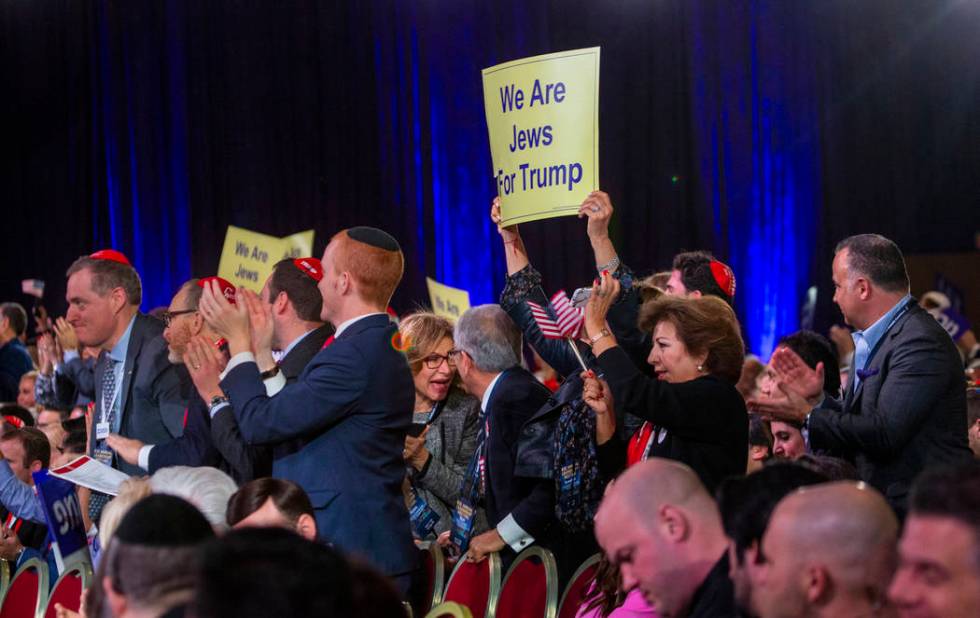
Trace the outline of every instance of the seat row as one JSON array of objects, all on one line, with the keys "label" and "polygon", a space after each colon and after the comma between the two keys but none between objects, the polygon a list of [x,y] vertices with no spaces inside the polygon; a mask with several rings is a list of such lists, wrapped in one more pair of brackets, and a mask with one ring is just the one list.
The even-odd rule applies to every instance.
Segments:
[{"label": "seat row", "polygon": [[430,585],[425,618],[468,616],[479,618],[574,618],[586,590],[593,578],[599,559],[598,553],[585,561],[576,571],[559,599],[559,587],[557,566],[551,552],[541,547],[530,547],[519,554],[501,580],[501,560],[497,553],[478,563],[458,561],[447,581],[445,577],[447,561],[439,546],[432,545],[425,552],[426,574]]},{"label": "seat row", "polygon": [[36,558],[24,561],[11,578],[10,562],[0,560],[0,618],[56,618],[55,605],[59,604],[73,611],[79,610],[82,591],[88,586],[92,578],[92,568],[86,561],[68,565],[49,591],[49,579],[48,564]]}]

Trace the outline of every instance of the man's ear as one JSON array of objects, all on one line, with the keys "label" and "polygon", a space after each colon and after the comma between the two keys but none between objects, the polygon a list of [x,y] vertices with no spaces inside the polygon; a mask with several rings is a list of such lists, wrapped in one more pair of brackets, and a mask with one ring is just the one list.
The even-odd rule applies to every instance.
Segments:
[{"label": "man's ear", "polygon": [[296,524],[296,532],[304,538],[310,541],[315,541],[317,537],[317,528],[315,518],[307,513],[303,513],[299,517]]},{"label": "man's ear", "polygon": [[690,532],[690,524],[685,514],[675,506],[667,504],[660,507],[658,514],[659,516],[659,525],[664,538],[673,543],[678,543],[686,540]]},{"label": "man's ear", "polygon": [[830,595],[831,591],[832,582],[829,574],[825,568],[819,565],[811,565],[804,570],[802,574],[804,590],[808,601],[811,605]]},{"label": "man's ear", "polygon": [[124,307],[128,305],[128,301],[125,290],[121,287],[117,287],[109,291],[108,295],[111,309],[113,313],[117,313]]},{"label": "man's ear", "polygon": [[289,298],[285,291],[280,291],[277,295],[272,304],[272,310],[274,314],[278,314],[280,315],[284,313],[289,305]]},{"label": "man's ear", "polygon": [[44,467],[40,460],[35,460],[30,464],[29,468],[32,473],[39,471]]},{"label": "man's ear", "polygon": [[127,605],[126,597],[122,594],[114,590],[109,577],[103,577],[102,582],[103,591],[107,600],[112,616],[122,616],[126,613]]}]

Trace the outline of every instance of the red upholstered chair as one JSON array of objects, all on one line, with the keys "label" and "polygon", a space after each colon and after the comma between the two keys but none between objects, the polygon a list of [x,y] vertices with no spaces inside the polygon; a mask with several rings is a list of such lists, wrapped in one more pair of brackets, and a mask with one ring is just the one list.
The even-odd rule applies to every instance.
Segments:
[{"label": "red upholstered chair", "polygon": [[427,549],[421,550],[423,566],[425,574],[427,587],[424,606],[416,608],[418,615],[425,615],[434,606],[440,603],[445,589],[446,579],[446,561],[444,553],[437,543],[430,543]]},{"label": "red upholstered chair", "polygon": [[82,591],[89,586],[92,579],[92,568],[88,562],[68,566],[65,571],[55,583],[48,597],[40,615],[44,618],[56,618],[55,604],[60,604],[66,608],[76,612],[79,610]]},{"label": "red upholstered chair", "polygon": [[558,584],[557,566],[551,552],[541,547],[533,546],[521,552],[515,559],[504,578],[500,594],[495,609],[497,618],[555,618],[557,610]]},{"label": "red upholstered chair", "polygon": [[478,563],[472,563],[462,559],[457,564],[447,584],[443,602],[449,601],[458,603],[468,608],[475,617],[485,616],[490,618],[494,616],[494,608],[500,591],[501,563],[499,555],[495,553],[487,556],[485,560]]},{"label": "red upholstered chair", "polygon": [[582,602],[596,571],[601,555],[597,553],[586,560],[574,573],[561,598],[557,618],[574,618]]},{"label": "red upholstered chair", "polygon": [[28,618],[36,616],[48,590],[48,572],[46,563],[36,558],[30,558],[17,571],[0,602],[0,618]]}]

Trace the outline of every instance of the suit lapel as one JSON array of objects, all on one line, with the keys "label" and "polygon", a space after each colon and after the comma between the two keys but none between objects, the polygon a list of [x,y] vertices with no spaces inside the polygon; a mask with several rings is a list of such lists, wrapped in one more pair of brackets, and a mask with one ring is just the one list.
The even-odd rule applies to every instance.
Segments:
[{"label": "suit lapel", "polygon": [[[883,336],[883,337],[866,361],[866,368],[870,368],[875,366],[875,359],[882,357],[890,346],[891,339],[898,336],[901,332],[913,308],[909,308],[892,326]],[[846,409],[853,410],[857,410],[866,380],[873,376],[869,376],[860,380],[860,382],[855,390],[849,386],[848,390],[852,395],[849,402],[845,402]],[[849,385],[853,385],[858,368],[852,365],[850,374]],[[916,300],[912,299],[908,304],[914,304]]]},{"label": "suit lapel", "polygon": [[126,358],[123,369],[123,377],[119,399],[120,428],[125,420],[127,405],[133,376],[137,368],[137,361],[139,353],[144,341],[143,330],[141,327],[142,315],[137,314],[130,337],[127,349]]},{"label": "suit lapel", "polygon": [[299,376],[313,357],[321,348],[333,329],[328,323],[307,334],[281,361],[280,368],[287,380],[292,380]]}]

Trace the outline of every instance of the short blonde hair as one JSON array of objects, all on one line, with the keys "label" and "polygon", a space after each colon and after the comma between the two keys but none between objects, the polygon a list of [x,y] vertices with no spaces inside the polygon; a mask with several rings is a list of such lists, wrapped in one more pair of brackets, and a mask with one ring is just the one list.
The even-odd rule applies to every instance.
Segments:
[{"label": "short blonde hair", "polygon": [[118,495],[104,506],[98,525],[100,546],[106,549],[119,524],[128,511],[138,502],[152,493],[148,477],[135,477],[124,480],[120,485]]},{"label": "short blonde hair", "polygon": [[348,272],[357,283],[361,298],[380,307],[387,306],[404,273],[404,256],[401,250],[386,250],[352,238],[346,228],[334,235],[330,242],[335,244],[333,259],[336,272]]},{"label": "short blonde hair", "polygon": [[431,312],[417,312],[400,319],[399,329],[403,346],[407,349],[406,356],[414,375],[421,369],[420,363],[439,343],[443,338],[453,339],[453,325],[447,318],[439,316]]}]

